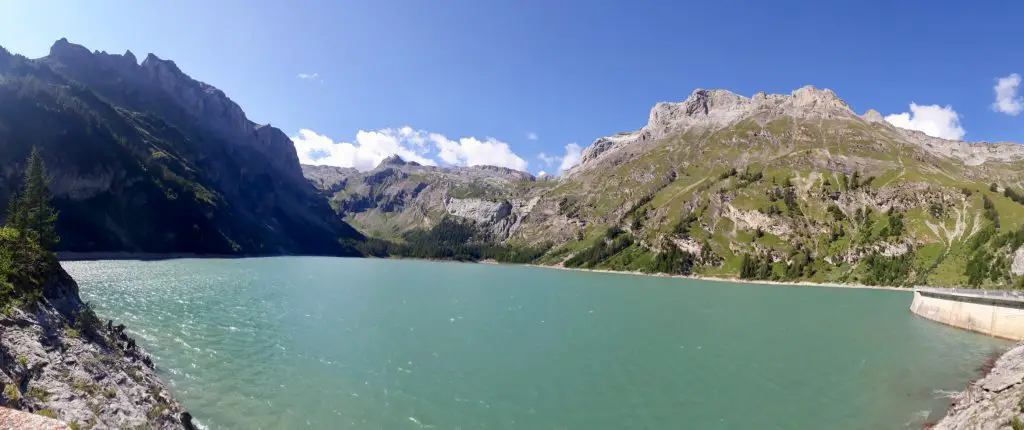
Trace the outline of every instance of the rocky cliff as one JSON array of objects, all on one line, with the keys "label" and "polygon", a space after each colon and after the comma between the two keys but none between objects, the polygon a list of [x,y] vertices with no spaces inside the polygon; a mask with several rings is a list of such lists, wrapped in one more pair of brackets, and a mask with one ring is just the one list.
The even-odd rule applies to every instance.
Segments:
[{"label": "rocky cliff", "polygon": [[48,56],[35,60],[0,52],[0,166],[0,199],[5,199],[19,182],[24,158],[33,145],[38,147],[49,169],[56,205],[63,214],[58,229],[62,237],[61,249],[68,251],[227,254],[355,254],[349,243],[363,237],[337,217],[304,178],[292,143],[280,129],[250,121],[240,107],[217,88],[189,77],[172,61],[149,54],[140,64],[130,51],[122,55],[94,52],[61,38],[52,47]]},{"label": "rocky cliff", "polygon": [[176,402],[156,375],[151,357],[139,348],[125,332],[125,327],[101,323],[81,300],[75,282],[53,261],[43,292],[43,301],[20,308],[7,308],[0,318],[0,406],[34,413],[55,418],[78,428],[194,428],[191,416]]},{"label": "rocky cliff", "polygon": [[456,167],[443,168],[407,162],[395,155],[382,161],[376,168],[366,172],[360,172],[354,169],[325,166],[303,166],[304,174],[328,199],[339,215],[363,230],[382,237],[394,237],[413,229],[429,229],[447,215],[472,221],[496,242],[507,241],[537,200],[531,195],[522,191],[534,188],[536,179],[530,174],[510,169],[490,166]]},{"label": "rocky cliff", "polygon": [[684,101],[659,103],[650,110],[646,124],[638,130],[596,139],[582,154],[582,161],[555,180],[530,179],[481,168],[433,168],[389,161],[368,172],[324,167],[304,167],[306,175],[330,200],[337,213],[369,235],[399,239],[405,232],[431,229],[444,217],[471,222],[494,243],[516,246],[554,245],[534,262],[618,270],[682,272],[727,277],[742,275],[761,279],[897,285],[1024,286],[1015,256],[1024,244],[1024,146],[1018,144],[950,141],[895,127],[874,110],[858,116],[834,91],[807,86],[786,94],[757,94],[749,98],[723,90],[694,90]]},{"label": "rocky cliff", "polygon": [[1024,362],[1024,345],[1018,345],[1001,356],[996,362],[987,375],[969,385],[967,389],[954,397],[946,417],[931,428],[935,430],[989,430],[1016,429],[1024,427]]}]

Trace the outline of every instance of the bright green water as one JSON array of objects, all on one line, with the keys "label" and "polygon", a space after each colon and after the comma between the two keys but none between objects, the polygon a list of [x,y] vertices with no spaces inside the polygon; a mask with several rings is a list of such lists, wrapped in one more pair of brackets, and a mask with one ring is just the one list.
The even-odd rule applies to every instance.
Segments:
[{"label": "bright green water", "polygon": [[228,260],[106,261],[63,263],[102,317],[126,323],[150,353],[175,394],[200,421],[211,428],[285,428],[304,427],[350,429],[662,429],[860,429],[915,428],[930,412],[934,418],[948,403],[943,390],[961,390],[985,355],[1009,344],[979,335],[963,332],[912,316],[907,310],[912,296],[906,292],[735,284],[492,265],[302,257]]}]

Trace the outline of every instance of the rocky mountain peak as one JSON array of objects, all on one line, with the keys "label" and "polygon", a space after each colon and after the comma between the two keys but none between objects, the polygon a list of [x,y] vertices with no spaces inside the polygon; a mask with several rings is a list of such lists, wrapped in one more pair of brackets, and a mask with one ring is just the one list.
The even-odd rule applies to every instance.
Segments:
[{"label": "rocky mountain peak", "polygon": [[815,117],[831,118],[836,114],[851,114],[853,113],[847,104],[843,101],[830,89],[818,89],[812,85],[808,85],[796,90],[791,93],[793,107],[812,111]]},{"label": "rocky mountain peak", "polygon": [[126,51],[123,55],[123,57],[127,60],[131,61],[134,65],[138,65],[138,61],[136,57],[130,50],[126,50]]},{"label": "rocky mountain peak", "polygon": [[877,111],[873,109],[870,109],[864,113],[861,118],[869,122],[876,123],[885,123],[884,117]]},{"label": "rocky mountain peak", "polygon": [[52,45],[49,51],[49,56],[66,59],[79,59],[90,56],[92,54],[88,49],[81,45],[70,43],[67,38],[61,38]]},{"label": "rocky mountain peak", "polygon": [[144,69],[159,70],[175,74],[176,75],[185,75],[178,67],[174,61],[161,59],[153,53],[149,53],[141,65]]},{"label": "rocky mountain peak", "polygon": [[407,164],[399,155],[395,154],[387,157],[382,160],[377,167],[379,168],[385,166],[403,166]]}]

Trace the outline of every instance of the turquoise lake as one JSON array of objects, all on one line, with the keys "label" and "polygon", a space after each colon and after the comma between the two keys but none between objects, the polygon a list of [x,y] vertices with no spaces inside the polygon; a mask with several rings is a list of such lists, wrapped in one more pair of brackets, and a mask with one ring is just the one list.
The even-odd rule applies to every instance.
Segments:
[{"label": "turquoise lake", "polygon": [[62,263],[102,318],[126,324],[142,346],[154,356],[158,370],[178,399],[208,428],[455,429],[916,429],[924,419],[941,417],[950,391],[962,390],[986,356],[1011,344],[917,318],[907,310],[912,297],[908,292],[746,284],[593,273],[515,266],[365,259],[280,257],[245,259],[188,259],[157,261],[75,261]]}]

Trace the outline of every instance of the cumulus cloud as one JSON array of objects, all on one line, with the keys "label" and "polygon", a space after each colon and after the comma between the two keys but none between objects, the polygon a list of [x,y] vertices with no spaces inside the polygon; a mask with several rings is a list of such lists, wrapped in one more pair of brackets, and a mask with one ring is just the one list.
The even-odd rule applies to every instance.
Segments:
[{"label": "cumulus cloud", "polygon": [[363,171],[373,169],[386,157],[396,155],[407,161],[413,161],[426,165],[455,165],[459,166],[492,165],[525,171],[528,163],[513,152],[508,145],[493,138],[480,139],[469,137],[452,140],[443,135],[405,126],[400,128],[389,128],[372,131],[359,130],[353,142],[335,141],[329,137],[308,129],[301,129],[292,139],[301,163],[316,165],[329,165],[341,167],[352,167]]},{"label": "cumulus cloud", "polygon": [[535,141],[539,139],[538,135],[534,132],[527,132],[526,134],[526,138],[529,140],[533,140]]},{"label": "cumulus cloud", "polygon": [[484,165],[490,165],[504,167],[525,171],[528,163],[513,152],[507,144],[492,138],[481,140],[474,137],[463,137],[457,141],[449,139],[441,134],[431,133],[429,138],[439,150],[438,157],[444,164],[465,166]]},{"label": "cumulus cloud", "polygon": [[562,157],[556,156],[550,156],[545,153],[546,152],[542,152],[537,155],[537,158],[543,162],[545,166],[550,166],[562,160]]},{"label": "cumulus cloud", "polygon": [[996,101],[991,105],[994,111],[1003,113],[1014,116],[1019,115],[1024,108],[1024,100],[1019,95],[1019,88],[1021,81],[1021,76],[1015,72],[1007,76],[997,79],[997,84],[993,87],[995,94]]},{"label": "cumulus cloud", "polygon": [[577,143],[570,143],[565,146],[566,153],[562,158],[561,163],[558,170],[559,174],[568,169],[576,165],[580,162],[582,149]]},{"label": "cumulus cloud", "polygon": [[552,155],[548,155],[544,152],[539,153],[536,157],[543,162],[545,166],[549,166],[558,165],[557,174],[561,174],[565,170],[569,169],[579,163],[582,149],[577,143],[570,143],[565,146],[565,154],[560,156]]},{"label": "cumulus cloud", "polygon": [[403,127],[399,129],[384,129],[373,131],[359,131],[354,142],[336,142],[326,136],[307,129],[301,129],[296,136],[291,137],[301,163],[316,165],[328,165],[340,167],[353,167],[360,170],[369,170],[375,167],[386,157],[397,154],[407,161],[413,161],[427,165],[437,165],[435,161],[427,157],[429,150],[426,139],[426,132],[415,130],[409,127]]},{"label": "cumulus cloud", "polygon": [[546,171],[542,170],[538,172],[537,177],[543,177],[548,175]]},{"label": "cumulus cloud", "polygon": [[895,126],[907,129],[920,131],[930,136],[948,139],[959,140],[967,133],[960,125],[959,114],[949,105],[944,106],[934,105],[919,105],[911,103],[909,112],[887,115],[884,120]]},{"label": "cumulus cloud", "polygon": [[319,77],[318,73],[313,72],[315,73],[299,73],[296,77],[299,79],[307,80],[311,80],[315,79]]}]

